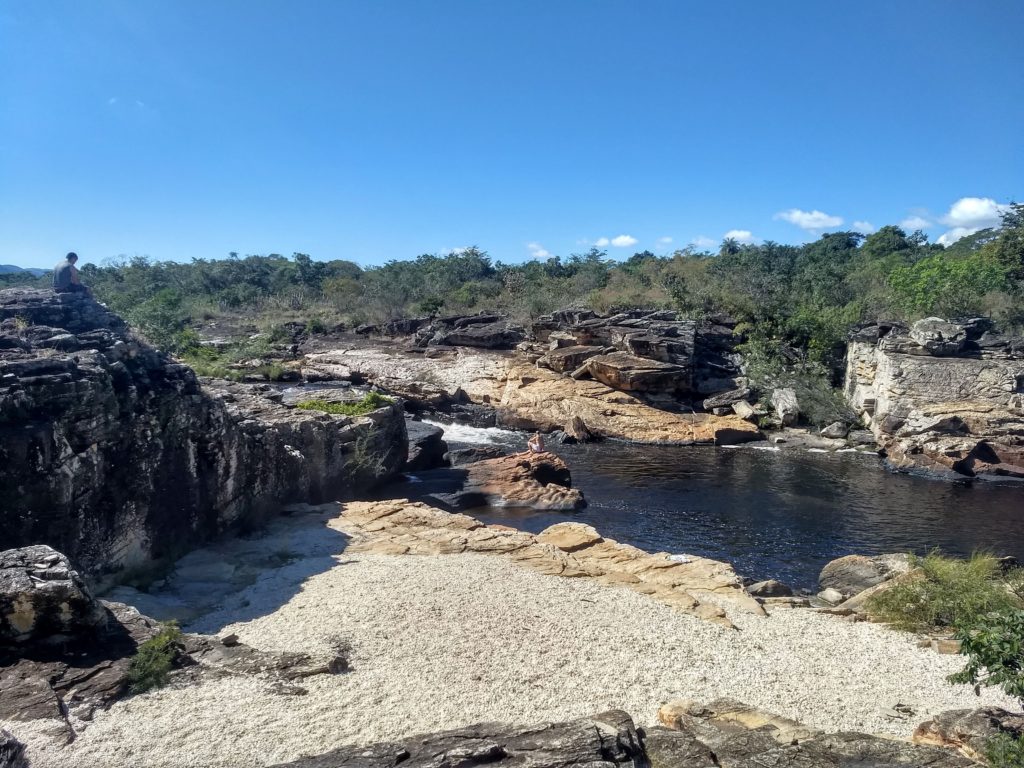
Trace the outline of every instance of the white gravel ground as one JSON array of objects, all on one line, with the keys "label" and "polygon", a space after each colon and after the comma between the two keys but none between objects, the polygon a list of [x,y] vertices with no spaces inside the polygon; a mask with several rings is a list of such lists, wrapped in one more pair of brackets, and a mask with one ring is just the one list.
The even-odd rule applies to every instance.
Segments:
[{"label": "white gravel ground", "polygon": [[[738,615],[741,632],[726,630],[682,614],[631,591],[535,574],[498,557],[467,555],[427,557],[344,554],[327,570],[326,553],[313,551],[313,557],[270,572],[219,613],[207,617],[191,629],[221,633],[236,632],[243,642],[265,649],[323,652],[340,636],[353,644],[353,672],[307,679],[305,697],[275,694],[267,682],[250,678],[220,680],[131,698],[98,715],[70,746],[59,748],[26,723],[7,724],[29,744],[33,768],[264,766],[348,744],[370,742],[489,720],[523,723],[580,716],[615,707],[629,711],[641,725],[653,723],[658,705],[679,696],[706,701],[726,695],[818,727],[906,735],[931,712],[990,704],[1012,707],[1012,702],[989,691],[978,700],[969,687],[949,685],[943,678],[961,665],[961,659],[917,648],[913,637],[867,623],[854,624],[802,610],[780,610],[768,618]],[[917,713],[906,721],[890,721],[884,713],[898,703],[910,705]],[[310,576],[310,564],[321,563],[320,572]]]}]

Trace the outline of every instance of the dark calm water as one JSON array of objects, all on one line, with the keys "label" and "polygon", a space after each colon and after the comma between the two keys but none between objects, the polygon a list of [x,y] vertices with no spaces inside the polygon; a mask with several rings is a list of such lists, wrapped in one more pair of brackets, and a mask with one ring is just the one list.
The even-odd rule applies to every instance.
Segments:
[{"label": "dark calm water", "polygon": [[[815,588],[819,570],[827,561],[849,553],[924,552],[937,547],[950,554],[966,555],[979,548],[1024,559],[1024,485],[976,484],[970,487],[885,472],[876,456],[857,453],[813,453],[796,449],[774,451],[751,448],[655,447],[606,442],[584,446],[556,446],[556,451],[571,467],[574,486],[582,489],[590,506],[576,514],[497,509],[477,510],[471,513],[489,522],[500,522],[536,532],[556,522],[573,519],[593,525],[605,536],[651,550],[698,554],[732,562],[740,573],[756,578],[776,578],[795,587]],[[454,427],[446,435],[450,443],[494,442],[516,447],[525,447],[525,437],[514,433]]]}]

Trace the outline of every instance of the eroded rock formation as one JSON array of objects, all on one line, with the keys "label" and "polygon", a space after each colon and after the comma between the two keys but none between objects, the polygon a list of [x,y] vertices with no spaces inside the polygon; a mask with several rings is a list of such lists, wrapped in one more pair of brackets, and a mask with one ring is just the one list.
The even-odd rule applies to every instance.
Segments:
[{"label": "eroded rock formation", "polygon": [[351,495],[352,490],[397,470],[405,460],[405,424],[398,406],[389,406],[357,420],[283,406],[280,393],[268,386],[200,382],[191,370],[133,336],[120,318],[85,296],[38,290],[0,291],[0,539],[6,547],[46,543],[67,554],[90,577],[144,565],[175,555],[232,527],[257,525],[286,502],[302,499],[319,501]]},{"label": "eroded rock formation", "polygon": [[982,476],[1024,478],[1024,340],[998,334],[984,318],[957,323],[931,318],[917,322],[909,329],[893,326],[872,326],[859,332],[851,341],[847,359],[846,392],[851,403],[867,423],[886,452],[890,466],[898,470],[924,471],[950,477]]}]

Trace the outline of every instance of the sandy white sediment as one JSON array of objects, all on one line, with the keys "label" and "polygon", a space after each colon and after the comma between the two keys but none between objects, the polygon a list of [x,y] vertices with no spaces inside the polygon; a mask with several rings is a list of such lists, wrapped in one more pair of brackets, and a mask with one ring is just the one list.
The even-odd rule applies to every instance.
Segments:
[{"label": "sandy white sediment", "polygon": [[[617,706],[632,713],[640,725],[653,723],[658,706],[669,699],[732,697],[817,727],[906,735],[932,711],[992,704],[1013,708],[1013,702],[990,691],[977,698],[969,688],[944,681],[963,661],[918,648],[913,637],[867,623],[852,624],[804,610],[778,610],[769,619],[737,614],[738,632],[711,625],[627,590],[535,574],[499,557],[472,554],[428,557],[344,554],[333,559],[317,547],[319,526],[291,533],[290,546],[305,541],[313,557],[273,570],[192,630],[237,634],[246,643],[266,649],[324,652],[340,637],[352,644],[352,673],[307,679],[307,696],[279,695],[263,679],[235,678],[135,697],[99,714],[69,747],[58,747],[35,726],[16,722],[7,725],[29,745],[34,768],[103,768],[117,766],[264,766],[348,744],[369,742],[489,720],[523,723],[580,716]],[[885,716],[898,703],[909,705],[917,714],[902,722]]]}]

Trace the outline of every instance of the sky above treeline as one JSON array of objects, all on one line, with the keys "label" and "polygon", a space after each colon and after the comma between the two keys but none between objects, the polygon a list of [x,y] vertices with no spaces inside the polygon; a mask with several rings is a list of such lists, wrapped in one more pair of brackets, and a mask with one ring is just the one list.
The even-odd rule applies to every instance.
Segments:
[{"label": "sky above treeline", "polygon": [[160,261],[223,257],[230,253],[307,253],[318,259],[346,258],[367,265],[477,245],[506,263],[604,248],[618,258],[646,249],[664,254],[689,245],[714,249],[722,239],[799,243],[836,229],[868,231],[890,223],[945,241],[998,221],[999,206],[1024,198],[1024,1],[862,0],[856,3],[650,0],[465,1],[229,0],[1,0],[0,5],[0,263],[47,267],[70,249],[87,262],[141,254]]}]

